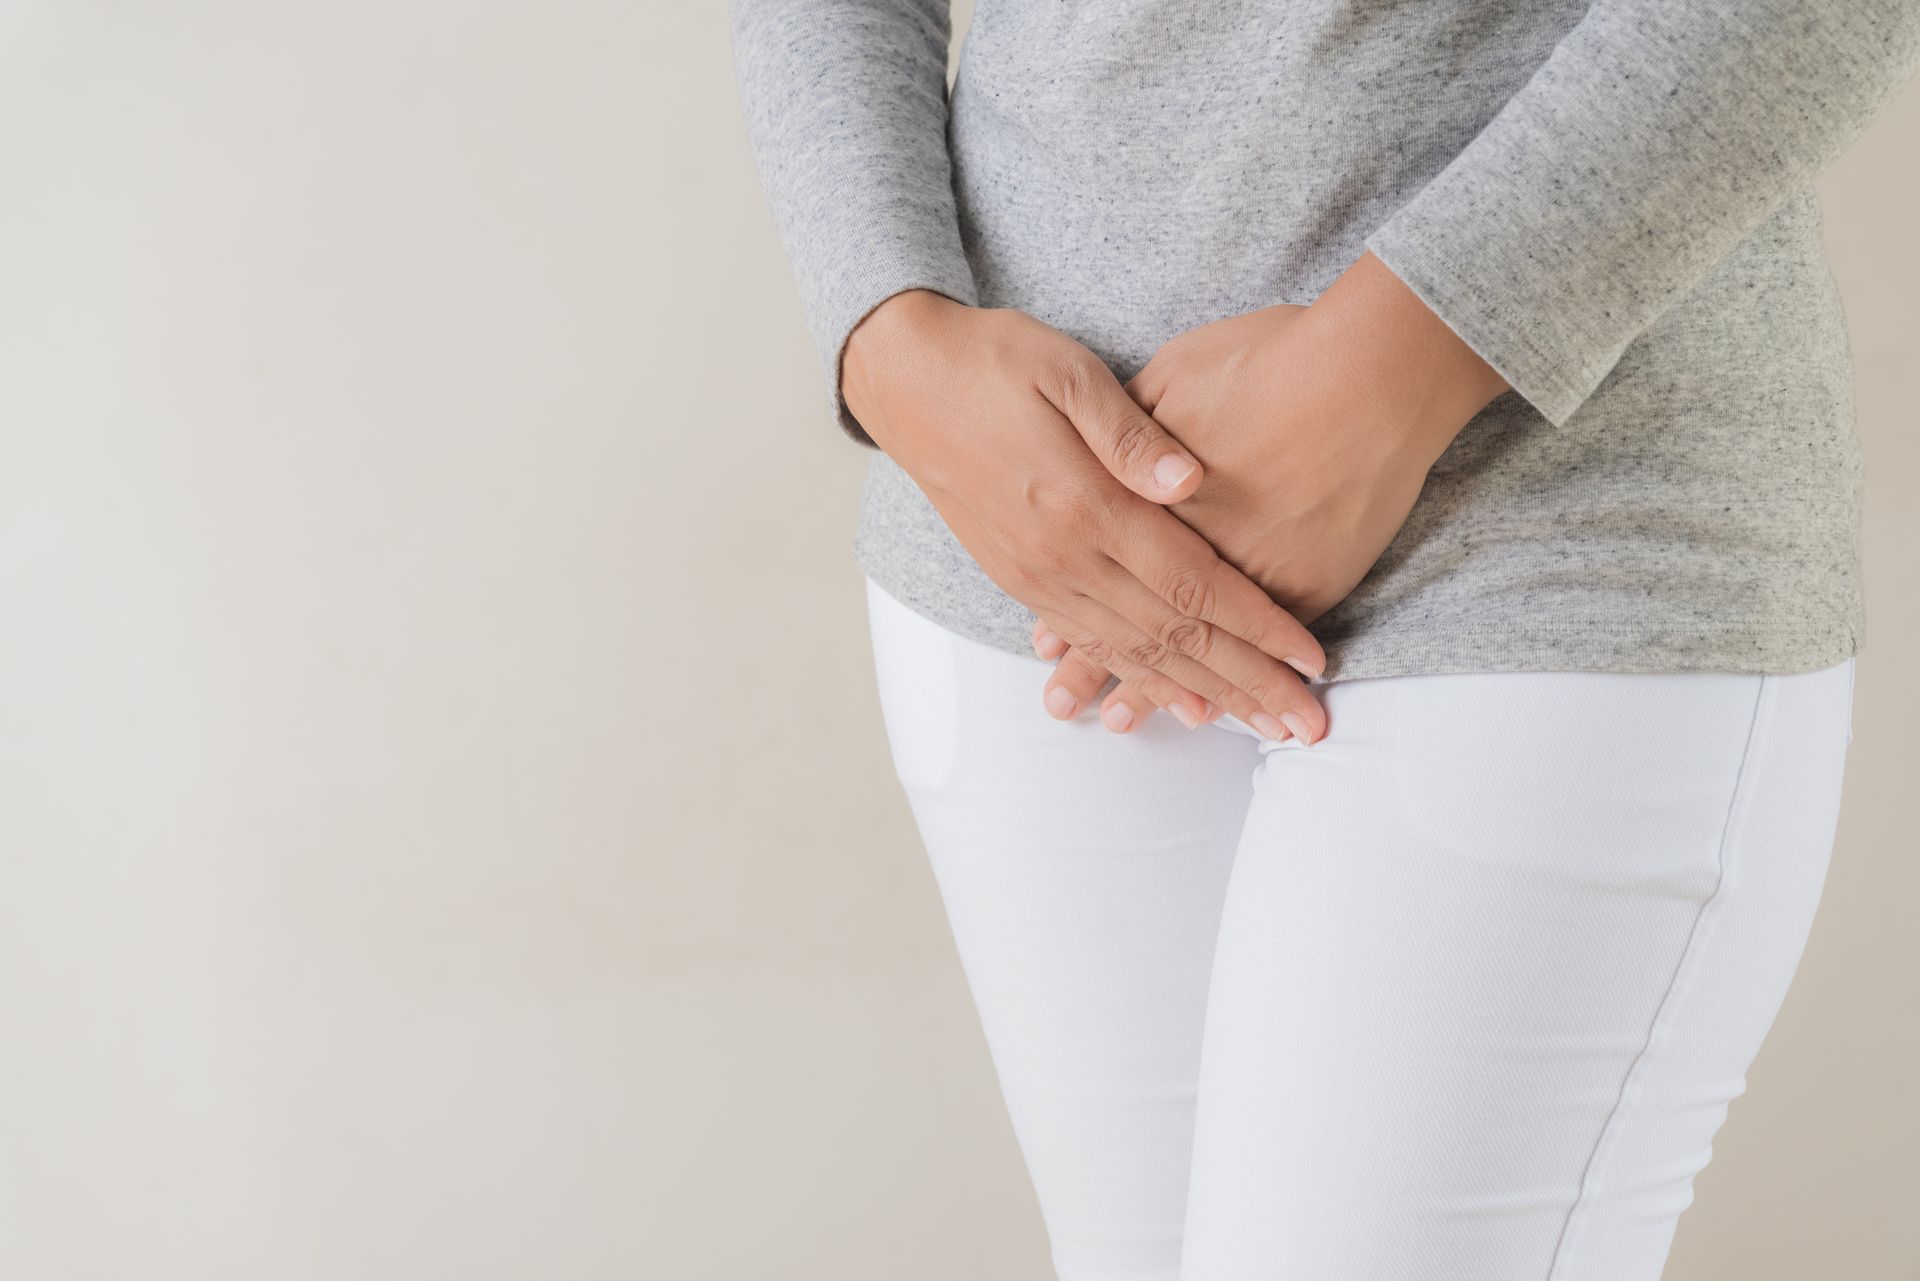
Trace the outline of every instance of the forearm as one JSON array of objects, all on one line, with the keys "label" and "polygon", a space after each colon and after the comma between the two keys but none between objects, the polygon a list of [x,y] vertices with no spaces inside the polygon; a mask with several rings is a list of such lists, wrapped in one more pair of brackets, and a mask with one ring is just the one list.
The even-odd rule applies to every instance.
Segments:
[{"label": "forearm", "polygon": [[1353,406],[1366,408],[1369,429],[1399,433],[1424,466],[1430,466],[1467,422],[1509,387],[1507,381],[1372,253],[1364,254],[1301,317],[1307,326],[1302,352],[1309,352],[1349,389]]},{"label": "forearm", "polygon": [[750,141],[793,270],[837,418],[854,440],[872,443],[841,398],[841,363],[847,336],[879,303],[905,289],[930,289],[967,304],[976,301],[971,271],[960,242],[946,141],[949,21],[947,0],[733,0],[734,53]]},{"label": "forearm", "polygon": [[1442,173],[1367,239],[1367,245],[1551,422],[1563,425],[1610,370],[1633,339],[1863,130],[1876,109],[1911,74],[1920,50],[1920,4],[1913,0],[1598,0],[1530,81]]}]

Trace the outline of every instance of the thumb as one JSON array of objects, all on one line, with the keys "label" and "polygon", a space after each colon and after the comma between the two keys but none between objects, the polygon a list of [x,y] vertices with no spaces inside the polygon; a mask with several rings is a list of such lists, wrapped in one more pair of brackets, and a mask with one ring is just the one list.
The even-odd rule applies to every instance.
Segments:
[{"label": "thumb", "polygon": [[1133,492],[1155,503],[1174,503],[1191,496],[1201,482],[1202,470],[1194,456],[1136,403],[1097,356],[1063,380],[1060,397],[1055,402],[1090,449],[1111,474]]}]

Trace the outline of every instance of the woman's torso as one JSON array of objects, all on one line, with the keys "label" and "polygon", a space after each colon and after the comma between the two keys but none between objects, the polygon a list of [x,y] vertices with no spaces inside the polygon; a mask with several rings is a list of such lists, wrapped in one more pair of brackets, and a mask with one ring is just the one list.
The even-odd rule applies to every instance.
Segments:
[{"label": "woman's torso", "polygon": [[[983,304],[1024,309],[1086,344],[1127,378],[1170,336],[1198,324],[1280,302],[1308,303],[1361,253],[1363,238],[1430,181],[1520,88],[1586,8],[1580,3],[1261,3],[1167,4],[983,0],[964,49],[952,103],[950,146],[962,236]],[[1858,565],[1859,477],[1843,316],[1823,257],[1815,199],[1796,193],[1629,347],[1611,375],[1564,428],[1555,428],[1517,396],[1504,396],[1468,426],[1438,465],[1408,524],[1365,583],[1315,627],[1330,653],[1329,678],[1462,670],[1811,670],[1856,652],[1862,624]],[[903,472],[876,455],[863,499],[858,558],[880,584],[953,629],[1008,650],[1025,651],[1032,617],[985,578]]]}]

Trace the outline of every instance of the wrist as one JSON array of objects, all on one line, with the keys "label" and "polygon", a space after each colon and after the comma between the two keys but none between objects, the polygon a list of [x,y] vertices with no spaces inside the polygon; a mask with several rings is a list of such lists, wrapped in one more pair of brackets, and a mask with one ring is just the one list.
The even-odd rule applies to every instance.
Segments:
[{"label": "wrist", "polygon": [[915,350],[925,346],[943,326],[950,324],[955,310],[966,311],[966,306],[932,290],[910,289],[891,296],[872,309],[850,332],[843,349],[840,373],[841,396],[856,419],[861,419],[863,406],[870,408],[879,400],[887,372],[910,361]]},{"label": "wrist", "polygon": [[1469,420],[1510,387],[1508,383],[1379,259],[1368,251],[1308,309],[1324,337],[1339,353],[1338,359],[1392,429],[1406,432],[1406,444],[1432,464]]}]

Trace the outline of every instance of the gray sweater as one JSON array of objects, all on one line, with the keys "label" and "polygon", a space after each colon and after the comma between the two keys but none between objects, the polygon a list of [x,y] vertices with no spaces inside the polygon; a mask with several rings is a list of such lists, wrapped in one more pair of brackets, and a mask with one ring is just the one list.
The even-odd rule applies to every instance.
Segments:
[{"label": "gray sweater", "polygon": [[[1819,668],[1855,653],[1861,640],[1860,480],[1843,315],[1825,262],[1811,180],[1853,138],[1920,59],[1920,0],[981,0],[950,96],[945,74],[950,22],[944,0],[734,0],[735,50],[751,139],[843,429],[870,445],[837,393],[841,349],[850,330],[887,296],[918,286],[972,304],[1021,308],[1086,344],[1126,379],[1181,330],[1279,302],[1309,303],[1368,247],[1514,387],[1473,420],[1437,464],[1408,522],[1357,591],[1314,626],[1330,657],[1326,679],[1466,671],[1541,670],[1788,672]],[[950,629],[1009,651],[1028,653],[1032,615],[984,576],[904,471],[873,450],[855,548],[860,565],[888,592]]]}]

